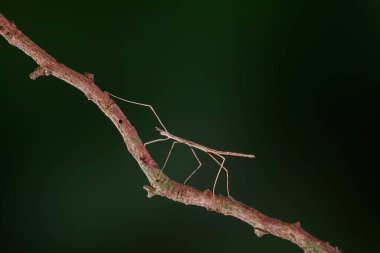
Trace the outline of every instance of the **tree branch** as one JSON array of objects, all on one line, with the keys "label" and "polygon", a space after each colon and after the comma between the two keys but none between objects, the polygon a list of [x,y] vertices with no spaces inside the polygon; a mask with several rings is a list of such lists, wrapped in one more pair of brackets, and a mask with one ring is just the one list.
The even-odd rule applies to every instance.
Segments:
[{"label": "tree branch", "polygon": [[260,237],[266,234],[270,234],[290,241],[297,245],[307,253],[340,253],[338,248],[330,246],[328,243],[320,241],[302,229],[300,223],[289,224],[269,217],[248,206],[229,197],[219,195],[215,196],[208,190],[202,192],[190,186],[178,183],[167,176],[163,174],[144,146],[135,129],[120,109],[111,98],[94,83],[92,74],[81,74],[58,62],[51,56],[33,42],[18,29],[15,24],[9,21],[0,13],[0,34],[12,45],[18,48],[33,59],[39,65],[29,76],[33,80],[40,76],[46,76],[51,75],[68,83],[83,92],[87,98],[95,103],[100,109],[113,123],[121,135],[128,150],[135,159],[145,174],[151,186],[143,186],[147,192],[149,197],[159,195],[187,205],[194,205],[206,208],[208,210],[235,217],[247,223],[253,227],[256,235]]}]

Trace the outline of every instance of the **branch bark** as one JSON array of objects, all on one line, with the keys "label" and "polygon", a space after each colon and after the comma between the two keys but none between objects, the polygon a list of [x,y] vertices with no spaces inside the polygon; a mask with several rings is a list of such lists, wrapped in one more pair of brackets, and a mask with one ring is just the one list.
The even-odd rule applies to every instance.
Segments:
[{"label": "branch bark", "polygon": [[178,183],[162,173],[157,164],[152,158],[144,146],[135,129],[120,109],[110,97],[95,84],[92,74],[82,74],[75,71],[58,62],[41,48],[33,42],[18,29],[14,23],[9,21],[0,13],[0,34],[12,45],[18,48],[33,59],[37,63],[38,67],[29,76],[33,80],[40,76],[46,76],[51,75],[68,83],[83,92],[87,98],[95,103],[99,108],[113,123],[121,135],[128,150],[135,159],[149,181],[150,186],[144,186],[149,198],[156,194],[187,205],[194,205],[206,208],[208,210],[235,217],[247,223],[253,227],[256,235],[260,237],[266,234],[270,234],[290,241],[302,248],[305,253],[341,253],[339,249],[319,240],[310,234],[303,230],[299,222],[291,224],[269,217],[250,207],[232,198],[219,195],[214,197],[210,190],[200,191],[190,186]]}]

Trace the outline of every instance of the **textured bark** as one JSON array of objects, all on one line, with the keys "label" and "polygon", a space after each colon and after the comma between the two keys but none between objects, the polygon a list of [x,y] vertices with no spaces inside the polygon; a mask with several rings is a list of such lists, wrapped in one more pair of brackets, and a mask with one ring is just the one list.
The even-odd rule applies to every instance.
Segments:
[{"label": "textured bark", "polygon": [[144,146],[135,129],[120,109],[110,97],[95,84],[92,74],[82,74],[75,71],[58,62],[51,56],[33,42],[18,29],[14,23],[10,22],[0,13],[0,34],[12,45],[18,48],[33,59],[39,66],[30,74],[30,78],[34,80],[38,77],[52,75],[64,81],[82,91],[88,99],[94,102],[100,109],[113,123],[121,135],[128,150],[136,160],[148,179],[150,186],[143,186],[148,193],[148,197],[159,195],[184,204],[200,206],[212,211],[235,217],[247,223],[253,227],[256,235],[260,237],[266,234],[270,234],[290,241],[297,245],[307,253],[339,253],[338,248],[330,246],[328,243],[320,241],[302,229],[300,223],[289,224],[269,217],[248,206],[229,197],[219,195],[215,196],[208,190],[202,192],[190,186],[182,184],[172,180],[167,176],[163,174]]}]

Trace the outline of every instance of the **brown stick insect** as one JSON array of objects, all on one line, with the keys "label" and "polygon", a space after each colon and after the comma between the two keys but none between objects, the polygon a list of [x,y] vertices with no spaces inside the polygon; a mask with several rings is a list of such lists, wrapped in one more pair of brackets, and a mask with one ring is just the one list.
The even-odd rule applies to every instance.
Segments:
[{"label": "brown stick insect", "polygon": [[[225,151],[221,151],[207,147],[203,145],[194,142],[177,136],[169,132],[151,105],[127,100],[112,94],[108,92],[105,92],[109,95],[122,101],[142,106],[149,107],[152,111],[159,122],[163,129],[156,127],[156,130],[165,138],[156,139],[145,143],[144,146],[157,142],[169,140],[169,139],[173,140],[170,150],[166,158],[163,166],[161,170],[165,168],[175,144],[177,143],[186,145],[189,147],[199,164],[197,168],[188,176],[184,182],[185,185],[189,179],[195,174],[202,165],[202,164],[195,152],[194,148],[202,151],[209,155],[216,163],[220,166],[213,185],[213,194],[215,194],[215,188],[221,171],[224,170],[226,174],[226,181],[227,193],[230,197],[229,185],[229,181],[228,170],[224,167],[225,160],[225,156],[233,156],[249,158],[255,158],[255,156],[251,154],[247,154]],[[220,162],[216,157],[220,158],[221,160]]]}]

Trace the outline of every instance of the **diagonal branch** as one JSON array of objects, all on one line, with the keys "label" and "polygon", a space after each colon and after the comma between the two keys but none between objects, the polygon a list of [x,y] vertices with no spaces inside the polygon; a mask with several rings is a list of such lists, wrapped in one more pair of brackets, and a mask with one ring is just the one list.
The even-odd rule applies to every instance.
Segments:
[{"label": "diagonal branch", "polygon": [[148,197],[159,195],[187,205],[194,205],[206,208],[208,210],[235,217],[247,223],[253,227],[256,235],[260,237],[266,234],[270,234],[290,241],[297,245],[307,253],[340,253],[341,251],[325,242],[319,240],[302,229],[300,223],[289,224],[269,217],[248,206],[229,197],[220,196],[215,196],[208,190],[202,192],[190,186],[182,184],[172,180],[167,176],[163,174],[144,146],[135,129],[120,109],[111,98],[94,83],[93,74],[81,74],[58,62],[51,56],[33,42],[18,29],[15,24],[9,21],[0,13],[0,35],[4,37],[10,44],[18,48],[33,59],[38,65],[37,69],[30,74],[30,78],[34,80],[38,77],[44,75],[46,76],[51,75],[68,83],[83,92],[87,98],[95,103],[100,109],[113,123],[121,135],[128,150],[135,159],[147,177],[151,186],[143,186],[148,193]]}]

